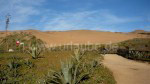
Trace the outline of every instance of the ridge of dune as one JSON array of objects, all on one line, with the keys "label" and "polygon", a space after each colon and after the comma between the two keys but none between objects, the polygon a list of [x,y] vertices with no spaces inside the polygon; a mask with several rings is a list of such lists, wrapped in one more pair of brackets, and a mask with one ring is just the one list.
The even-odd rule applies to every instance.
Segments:
[{"label": "ridge of dune", "polygon": [[[135,38],[144,37],[144,35],[141,35],[129,33],[125,33],[119,32],[120,33],[114,32],[103,31],[89,30],[78,30],[62,31],[48,31],[32,30],[20,30],[16,31],[12,31],[15,32],[24,32],[35,35],[38,38],[42,40],[48,44],[57,44],[55,45],[64,44],[71,43],[75,44],[77,43],[81,44],[86,43],[110,43],[110,42],[114,43],[122,41],[131,39]],[[1,32],[0,34],[1,36]]]},{"label": "ridge of dune", "polygon": [[104,31],[88,30],[78,30],[62,31],[47,31],[43,32],[39,31],[30,30],[25,32],[29,32],[31,33],[48,44],[55,44],[57,45],[62,44],[66,44],[71,43],[75,44],[79,43],[77,44],[90,43],[106,43],[113,42],[111,43],[118,42],[134,38],[136,38],[136,35],[130,34],[120,33],[110,32]]}]

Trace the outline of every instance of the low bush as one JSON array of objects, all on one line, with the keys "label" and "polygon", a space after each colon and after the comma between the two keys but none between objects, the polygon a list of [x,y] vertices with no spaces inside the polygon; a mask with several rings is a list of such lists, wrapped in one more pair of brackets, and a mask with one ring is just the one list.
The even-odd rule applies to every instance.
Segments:
[{"label": "low bush", "polygon": [[26,79],[25,78],[24,72],[23,74],[22,69],[26,69],[26,67],[29,67],[31,69],[32,68],[34,64],[30,61],[23,60],[23,59],[17,56],[12,56],[6,59],[8,60],[7,63],[8,64],[1,65],[0,68],[0,84],[14,84],[25,83]]},{"label": "low bush", "polygon": [[[44,42],[42,40],[38,39],[33,35],[25,33],[21,32],[23,33],[15,33],[8,35],[7,36],[2,38],[2,40],[0,40],[0,52],[8,52],[8,49],[13,49],[15,53],[16,52],[24,52],[24,50],[26,50],[32,45],[36,43],[37,44],[40,46],[43,46],[44,48]],[[22,45],[16,45],[16,41],[19,41],[21,43],[25,43]]]},{"label": "low bush", "polygon": [[125,49],[118,49],[118,50],[117,54],[129,59],[138,60],[142,61],[146,61],[150,62],[150,52],[144,51],[133,50]]},{"label": "low bush", "polygon": [[119,47],[117,51],[117,54],[127,58],[130,59],[143,61],[147,61],[150,62],[150,39],[148,38],[137,38],[133,39],[125,41],[118,43]]}]

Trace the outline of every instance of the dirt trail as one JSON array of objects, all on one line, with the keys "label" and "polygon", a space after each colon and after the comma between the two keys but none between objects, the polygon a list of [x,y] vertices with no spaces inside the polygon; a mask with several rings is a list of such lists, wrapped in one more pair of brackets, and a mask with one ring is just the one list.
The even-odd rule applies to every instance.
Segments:
[{"label": "dirt trail", "polygon": [[106,54],[104,57],[104,62],[103,60],[104,65],[110,69],[112,71],[117,82],[117,84],[150,84],[150,64],[137,62],[132,60],[128,60],[128,59],[122,57],[115,54]]}]

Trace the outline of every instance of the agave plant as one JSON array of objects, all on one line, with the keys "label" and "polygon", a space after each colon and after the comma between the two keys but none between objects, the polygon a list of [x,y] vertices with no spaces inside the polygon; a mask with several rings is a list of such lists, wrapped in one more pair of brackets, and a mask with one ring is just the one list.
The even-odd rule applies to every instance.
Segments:
[{"label": "agave plant", "polygon": [[42,51],[42,49],[38,46],[34,46],[34,45],[30,47],[29,50],[26,51],[31,55],[33,59],[37,59],[40,55]]},{"label": "agave plant", "polygon": [[59,72],[51,70],[51,73],[53,74],[49,74],[48,79],[47,77],[48,81],[47,79],[46,83],[55,84],[78,84],[85,80],[89,78],[89,72],[87,72],[85,71],[86,67],[81,65],[82,64],[80,60],[81,60],[81,54],[82,56],[81,52],[80,55],[78,50],[76,51],[75,51],[74,55],[75,53],[75,55],[72,60],[70,60],[66,62],[61,62],[61,70]]},{"label": "agave plant", "polygon": [[81,60],[83,55],[84,55],[85,51],[84,50],[76,49],[74,52],[74,56],[72,56],[73,60],[77,62],[81,62],[79,61]]},{"label": "agave plant", "polygon": [[80,83],[88,78],[89,78],[89,73],[85,72],[80,68],[79,69],[79,64],[77,65],[75,65],[70,61],[66,63],[62,62],[61,63],[61,71],[60,72],[52,71],[51,70],[52,75],[49,75],[49,80],[46,81],[46,83],[55,84],[79,84]]}]

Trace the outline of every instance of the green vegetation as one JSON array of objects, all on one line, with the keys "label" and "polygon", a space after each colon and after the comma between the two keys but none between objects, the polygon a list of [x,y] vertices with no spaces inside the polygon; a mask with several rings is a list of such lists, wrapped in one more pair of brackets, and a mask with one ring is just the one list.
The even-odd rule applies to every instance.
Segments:
[{"label": "green vegetation", "polygon": [[[41,78],[45,77],[44,75],[48,73],[49,68],[53,67],[54,63],[57,69],[61,68],[60,67],[59,62],[60,64],[60,58],[63,61],[70,57],[65,56],[71,54],[71,52],[67,52],[67,51],[65,52],[46,52],[42,53],[44,54],[43,58],[36,59],[32,59],[30,55],[25,53],[16,53],[18,52],[10,53],[1,53],[0,56],[0,84],[10,83],[14,84],[19,83],[34,84],[38,84],[37,83]],[[50,53],[52,54],[49,54]]]},{"label": "green vegetation", "polygon": [[61,65],[61,69],[57,71],[51,70],[51,71],[48,75],[47,77],[46,75],[46,81],[47,83],[58,84],[97,84],[101,83],[108,84],[114,84],[116,83],[112,75],[109,70],[102,65],[101,62],[103,58],[97,51],[85,51],[84,55],[83,52],[80,52],[80,55],[79,53],[75,53],[73,57],[69,60],[66,62],[62,62]]},{"label": "green vegetation", "polygon": [[150,62],[150,39],[148,38],[134,38],[136,39],[132,39],[125,41],[115,44],[110,44],[108,45],[104,44],[100,46],[99,45],[98,51],[102,53],[100,54],[117,54],[129,59],[137,60],[141,61],[145,61]]},{"label": "green vegetation", "polygon": [[125,57],[129,59],[138,60],[145,61],[149,61],[150,63],[150,39],[146,38],[138,38],[130,40],[129,40],[119,43],[119,48],[117,54],[118,54]]},{"label": "green vegetation", "polygon": [[[26,50],[31,46],[37,44],[35,45],[43,46],[44,42],[39,39],[38,39],[34,36],[26,33],[20,32],[22,33],[15,33],[14,31],[14,33],[5,37],[1,38],[0,47],[0,51],[6,52],[9,50],[7,49],[12,49],[16,52],[24,52],[22,51]],[[16,45],[16,41],[20,41],[20,43],[24,43],[24,45]]]},{"label": "green vegetation", "polygon": [[79,50],[76,50],[74,54],[76,56],[72,57],[72,59],[67,61],[66,63],[62,62],[61,63],[61,70],[59,72],[55,71],[52,71],[52,75],[48,75],[46,82],[48,83],[59,84],[57,83],[62,84],[78,84],[85,80],[85,79],[89,78],[89,73],[85,71],[86,69],[86,67],[82,65],[81,64],[81,59],[83,55],[84,54],[81,54]]},{"label": "green vegetation", "polygon": [[[6,84],[10,83],[14,84],[19,83],[24,83],[26,80],[25,74],[28,73],[28,66],[24,64],[26,63],[21,57],[17,56],[11,56],[7,58],[7,62],[1,65],[0,70],[0,82],[1,84],[5,84],[8,83]],[[24,72],[20,69],[25,69],[25,72]]]},{"label": "green vegetation", "polygon": [[103,66],[101,62],[102,62],[103,58],[99,53],[98,51],[87,51],[84,56],[83,55],[82,61],[85,65],[86,66],[88,71],[90,71],[89,78],[90,76],[89,80],[84,81],[84,83],[82,84],[102,84],[100,83],[105,84],[116,84],[116,83],[111,72],[105,67]]},{"label": "green vegetation", "polygon": [[37,45],[34,46],[34,45],[30,47],[29,50],[26,51],[31,55],[33,59],[35,59],[39,58],[39,57],[42,52],[42,48]]},{"label": "green vegetation", "polygon": [[[18,53],[4,53],[0,55],[0,73],[1,71],[0,76],[1,83],[20,83],[35,84],[38,82],[42,83],[45,80],[48,84],[51,79],[50,75],[54,75],[53,69],[55,72],[61,74],[60,76],[62,76],[62,72],[64,74],[72,74],[71,77],[69,75],[65,76],[73,79],[79,82],[81,83],[79,84],[90,84],[92,83],[97,84],[101,83],[108,84],[115,84],[115,81],[113,77],[111,72],[100,63],[103,58],[97,51],[86,51],[81,58],[77,56],[76,58],[74,53],[70,51],[52,51],[50,52],[46,52],[42,53],[44,54],[43,58],[40,58],[36,60],[31,58],[32,57],[28,54]],[[78,79],[74,79],[74,74],[76,74],[76,78]],[[73,72],[68,72],[69,69],[69,71],[71,70]],[[66,78],[65,80],[70,80]],[[49,71],[50,69],[51,71],[50,73]],[[74,55],[74,57],[71,56]],[[49,75],[47,73],[49,72]],[[68,60],[73,60],[71,61]],[[64,83],[59,83],[62,84]],[[67,69],[68,67],[68,71]]]},{"label": "green vegetation", "polygon": [[121,42],[119,44],[120,47],[127,47],[134,50],[150,50],[150,39],[148,38],[137,38],[133,39]]},{"label": "green vegetation", "polygon": [[[100,63],[102,62],[103,58],[96,49],[92,51],[92,50],[88,51],[83,49],[83,48],[79,50],[75,48],[74,47],[74,52],[70,51],[73,49],[67,50],[58,50],[60,49],[50,51],[47,49],[43,50],[43,42],[35,37],[34,36],[23,33],[14,33],[13,35],[9,35],[5,38],[3,38],[0,46],[1,48],[0,49],[4,51],[5,52],[0,52],[0,84],[23,84],[21,83],[30,84],[38,84],[36,83],[43,84],[97,84],[101,83],[108,84],[114,84],[116,83],[113,77],[111,72]],[[20,46],[16,46],[16,41],[18,40],[24,43],[24,48]],[[8,48],[10,48],[14,50],[14,52],[7,52],[7,48],[5,48],[8,44]],[[8,43],[6,45],[5,41],[6,42]]]}]

